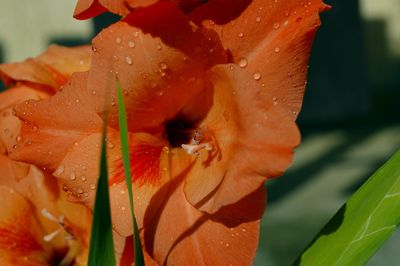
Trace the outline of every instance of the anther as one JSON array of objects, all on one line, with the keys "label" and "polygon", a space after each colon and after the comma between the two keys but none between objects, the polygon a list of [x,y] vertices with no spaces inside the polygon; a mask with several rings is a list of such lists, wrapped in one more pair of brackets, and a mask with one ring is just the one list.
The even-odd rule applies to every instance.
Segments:
[{"label": "anther", "polygon": [[213,146],[210,143],[206,142],[208,143],[198,144],[182,144],[181,147],[190,155],[199,155],[199,151],[203,150],[204,149],[208,151],[212,151],[213,150]]},{"label": "anther", "polygon": [[48,219],[58,224],[60,228],[44,236],[43,239],[44,241],[49,242],[53,240],[57,235],[61,233],[62,229],[63,230],[67,233],[66,240],[73,239],[73,237],[67,229],[67,228],[64,222],[66,216],[62,215],[58,218],[56,217],[52,214],[45,208],[44,207],[41,211],[41,214]]}]

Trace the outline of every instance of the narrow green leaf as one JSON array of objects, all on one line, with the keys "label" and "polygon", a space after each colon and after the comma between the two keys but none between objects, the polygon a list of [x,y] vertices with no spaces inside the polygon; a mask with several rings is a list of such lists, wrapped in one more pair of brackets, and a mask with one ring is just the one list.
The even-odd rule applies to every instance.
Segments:
[{"label": "narrow green leaf", "polygon": [[117,93],[118,97],[119,119],[120,139],[121,143],[122,157],[124,169],[125,179],[127,185],[132,219],[134,236],[134,266],[145,266],[141,242],[135,217],[134,212],[132,185],[131,181],[132,179],[130,169],[131,169],[130,164],[129,141],[128,138],[128,130],[125,106],[121,89],[120,85],[117,79]]},{"label": "narrow green leaf", "polygon": [[383,166],[369,178],[365,184],[355,193],[351,197],[345,204],[327,224],[301,256],[297,260],[295,264],[300,265],[364,265],[374,254],[397,228],[400,223],[400,150]]},{"label": "narrow green leaf", "polygon": [[112,234],[112,225],[110,211],[109,193],[108,186],[107,159],[105,144],[105,130],[103,130],[102,147],[101,152],[100,175],[98,180],[93,217],[92,228],[88,264],[90,266],[115,266],[115,258]]}]

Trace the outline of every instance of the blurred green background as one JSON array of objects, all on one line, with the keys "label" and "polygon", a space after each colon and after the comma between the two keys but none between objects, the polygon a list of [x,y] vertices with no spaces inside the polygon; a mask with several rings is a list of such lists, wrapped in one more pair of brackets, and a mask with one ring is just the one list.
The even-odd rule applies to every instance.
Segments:
[{"label": "blurred green background", "polygon": [[[323,25],[318,33],[312,53],[308,86],[299,123],[303,136],[303,142],[297,150],[294,164],[284,176],[278,179],[268,182],[268,207],[262,222],[262,231],[259,249],[255,265],[289,266],[299,254],[352,193],[381,165],[400,147],[400,0],[325,0],[333,6],[332,10],[321,15]],[[95,32],[116,19],[112,16],[104,15],[92,21],[77,21],[72,18],[75,1],[67,0],[43,0],[39,1],[25,0],[0,0],[0,62],[10,62],[17,61],[39,54],[51,43],[74,45],[88,43]],[[391,238],[369,263],[370,266],[400,265],[400,229]]]}]

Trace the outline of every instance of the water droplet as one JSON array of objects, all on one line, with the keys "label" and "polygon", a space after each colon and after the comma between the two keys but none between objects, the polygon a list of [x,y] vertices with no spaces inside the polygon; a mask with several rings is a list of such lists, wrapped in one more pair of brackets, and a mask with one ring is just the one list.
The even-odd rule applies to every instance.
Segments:
[{"label": "water droplet", "polygon": [[121,208],[122,211],[125,211],[126,209],[125,205],[124,207],[123,205]]},{"label": "water droplet", "polygon": [[91,190],[95,190],[96,186],[95,184],[90,184],[89,186]]},{"label": "water droplet", "polygon": [[162,47],[159,43],[156,47],[157,50],[161,50],[162,48]]},{"label": "water droplet", "polygon": [[238,37],[243,38],[244,37],[244,33],[242,32],[241,31],[238,35]]},{"label": "water droplet", "polygon": [[286,16],[284,17],[289,17],[290,16],[290,12],[288,11],[289,10],[285,11],[284,15]]},{"label": "water droplet", "polygon": [[83,194],[84,197],[88,197],[88,192],[86,192],[84,193]]},{"label": "water droplet", "polygon": [[122,42],[122,39],[118,37],[115,39],[115,41],[118,45],[119,44]]},{"label": "water droplet", "polygon": [[39,129],[38,128],[37,126],[33,126],[32,129],[33,132],[35,132]]},{"label": "water droplet", "polygon": [[292,77],[294,75],[290,72],[287,73],[289,77]]},{"label": "water droplet", "polygon": [[133,35],[135,36],[133,37],[138,37],[139,36],[139,32],[137,31],[136,32],[135,31]]},{"label": "water droplet", "polygon": [[133,62],[131,57],[127,56],[125,59],[125,60],[128,65],[132,65]]},{"label": "water droplet", "polygon": [[81,65],[85,64],[84,63],[84,60],[80,60],[79,63]]},{"label": "water droplet", "polygon": [[70,180],[75,180],[76,179],[76,175],[75,172],[71,172],[70,175]]},{"label": "water droplet", "polygon": [[280,48],[278,47],[277,47],[273,50],[277,53],[279,53],[280,52]]},{"label": "water droplet", "polygon": [[302,17],[298,17],[296,20],[296,22],[301,22],[302,21]]},{"label": "water droplet", "polygon": [[257,81],[261,79],[261,74],[258,72],[257,72],[253,74],[253,78]]},{"label": "water droplet", "polygon": [[247,66],[248,62],[246,58],[241,58],[238,63],[239,67],[244,68]]},{"label": "water droplet", "polygon": [[135,42],[133,41],[129,41],[128,43],[128,47],[133,48],[135,47]]},{"label": "water droplet", "polygon": [[84,183],[87,179],[86,176],[83,175],[81,178],[81,179]]},{"label": "water droplet", "polygon": [[160,67],[163,71],[164,70],[168,69],[168,65],[164,62],[162,62],[160,63]]},{"label": "water droplet", "polygon": [[96,95],[96,91],[94,89],[92,92],[92,95]]},{"label": "water droplet", "polygon": [[226,243],[225,246],[228,247],[231,245],[228,243]]},{"label": "water droplet", "polygon": [[20,135],[16,137],[16,141],[19,142],[21,142],[22,138]]},{"label": "water droplet", "polygon": [[82,194],[83,193],[83,189],[81,188],[77,188],[76,191],[78,194]]},{"label": "water droplet", "polygon": [[107,142],[107,147],[110,149],[114,148],[115,146],[112,142],[108,141]]},{"label": "water droplet", "polygon": [[56,175],[60,175],[64,172],[65,168],[64,165],[60,165],[56,170],[54,174]]},{"label": "water droplet", "polygon": [[274,23],[273,26],[274,29],[276,30],[280,27],[280,23]]},{"label": "water droplet", "polygon": [[256,22],[260,22],[261,21],[261,17],[256,17]]},{"label": "water droplet", "polygon": [[125,194],[125,190],[121,189],[120,192],[120,194]]}]

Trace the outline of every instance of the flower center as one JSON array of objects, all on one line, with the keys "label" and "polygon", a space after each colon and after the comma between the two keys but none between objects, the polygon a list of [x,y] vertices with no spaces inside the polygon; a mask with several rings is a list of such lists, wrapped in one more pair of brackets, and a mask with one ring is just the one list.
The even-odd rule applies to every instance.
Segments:
[{"label": "flower center", "polygon": [[171,146],[175,148],[179,147],[183,144],[185,144],[190,143],[195,133],[196,122],[195,121],[191,121],[187,119],[182,116],[178,116],[178,117],[168,122],[165,127],[166,131],[165,133],[168,141]]}]

